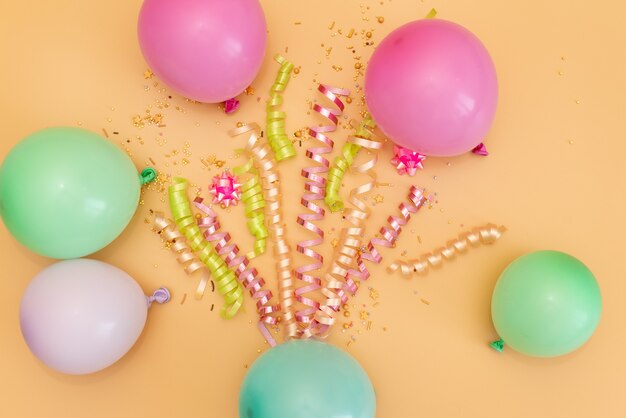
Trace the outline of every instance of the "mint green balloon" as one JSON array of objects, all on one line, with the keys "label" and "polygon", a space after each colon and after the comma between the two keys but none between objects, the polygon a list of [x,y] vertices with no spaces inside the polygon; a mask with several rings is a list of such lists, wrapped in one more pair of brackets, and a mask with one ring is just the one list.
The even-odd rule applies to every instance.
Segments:
[{"label": "mint green balloon", "polygon": [[13,236],[26,247],[44,256],[61,259],[77,258],[96,252],[113,241],[127,226],[137,208],[140,192],[140,178],[130,158],[115,145],[94,133],[78,128],[59,127],[42,130],[29,136],[15,146],[6,157],[0,170],[0,213],[4,223]]},{"label": "mint green balloon", "polygon": [[311,340],[287,342],[277,346],[262,355],[251,367],[242,385],[239,402],[239,418],[375,418],[376,401],[374,390],[366,373],[354,359],[343,351],[329,344]]},{"label": "mint green balloon", "polygon": [[577,349],[591,337],[599,321],[602,308],[602,301],[599,286],[591,271],[581,262],[572,256],[556,251],[540,251],[522,256],[509,265],[500,277],[494,290],[492,301],[492,319],[498,333],[506,345],[524,354],[540,357],[552,357],[567,354]]}]

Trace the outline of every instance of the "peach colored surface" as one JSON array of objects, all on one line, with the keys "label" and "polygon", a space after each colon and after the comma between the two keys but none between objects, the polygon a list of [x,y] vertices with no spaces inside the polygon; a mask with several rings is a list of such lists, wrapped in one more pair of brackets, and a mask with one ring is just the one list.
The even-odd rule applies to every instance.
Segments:
[{"label": "peach colored surface", "polygon": [[[509,230],[495,246],[479,248],[425,277],[407,280],[376,266],[369,284],[380,293],[376,308],[365,287],[351,303],[349,319],[343,316],[329,341],[349,351],[366,368],[378,393],[378,416],[384,418],[443,417],[626,417],[626,335],[624,331],[626,280],[622,238],[625,232],[623,171],[626,74],[624,4],[617,2],[549,1],[320,0],[315,2],[263,0],[269,27],[268,54],[251,96],[243,96],[241,111],[228,117],[215,106],[191,104],[144,77],[145,65],[136,42],[135,25],[141,1],[23,1],[3,3],[0,19],[0,112],[3,122],[0,158],[24,135],[50,125],[78,125],[102,133],[129,151],[139,169],[152,159],[163,173],[185,176],[203,189],[218,169],[208,170],[199,160],[213,154],[231,167],[242,161],[232,157],[244,139],[229,139],[225,133],[239,121],[263,121],[265,97],[278,67],[271,57],[279,51],[301,68],[284,95],[289,134],[318,121],[306,100],[321,98],[315,91],[317,81],[355,89],[355,55],[364,66],[372,51],[361,31],[370,31],[375,44],[396,26],[424,15],[434,6],[442,18],[453,20],[475,32],[490,50],[498,70],[501,96],[496,122],[486,142],[491,155],[426,160],[426,169],[413,178],[398,177],[388,163],[392,148],[386,145],[377,168],[380,180],[394,185],[373,191],[369,204],[380,194],[368,231],[376,231],[413,182],[437,192],[439,203],[415,217],[394,250],[382,250],[386,265],[405,251],[410,258],[443,243],[467,228],[491,222],[506,225]],[[209,292],[201,302],[191,297],[197,279],[187,277],[145,221],[149,209],[167,210],[163,194],[149,189],[132,224],[114,244],[94,256],[130,272],[147,292],[166,284],[174,294],[171,304],[153,307],[144,334],[129,354],[111,368],[89,377],[62,376],[47,369],[32,356],[22,339],[18,319],[19,299],[30,278],[51,262],[21,248],[3,228],[0,236],[2,276],[0,307],[0,417],[237,417],[238,390],[247,368],[266,346],[253,324],[256,318],[248,297],[246,311],[229,322],[219,319],[220,296]],[[593,339],[576,353],[557,359],[532,359],[510,351],[499,354],[486,347],[496,336],[490,320],[490,294],[501,270],[518,255],[538,249],[559,249],[579,257],[597,275],[604,297],[604,313]],[[291,244],[306,236],[295,223],[303,183],[299,175],[308,141],[304,141],[297,160],[280,164],[286,192],[284,202]],[[222,222],[246,251],[252,242],[242,225],[243,208],[220,211]],[[133,116],[144,115],[150,105],[153,113],[163,113],[165,127],[134,127]],[[340,214],[327,218],[324,254],[331,256],[331,243],[341,224]],[[273,275],[272,258],[268,253],[255,263],[269,281]],[[361,92],[355,92],[346,114],[358,119]],[[350,131],[342,128],[333,137],[340,146]],[[370,330],[360,320],[362,310],[369,312]],[[171,105],[166,109],[157,109],[164,99]],[[352,176],[347,183],[354,186],[361,179]],[[354,327],[341,332],[350,320]]]}]

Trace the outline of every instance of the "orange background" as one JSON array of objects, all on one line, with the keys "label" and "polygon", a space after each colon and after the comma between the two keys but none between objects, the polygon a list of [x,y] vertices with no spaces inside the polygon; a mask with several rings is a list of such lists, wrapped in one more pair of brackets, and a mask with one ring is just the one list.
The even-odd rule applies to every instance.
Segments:
[{"label": "orange background", "polygon": [[[251,96],[243,96],[240,112],[227,117],[217,106],[193,104],[163,89],[156,78],[144,79],[145,66],[136,41],[136,20],[141,1],[22,0],[3,4],[0,20],[0,114],[3,124],[0,158],[27,133],[52,125],[78,125],[102,133],[129,151],[139,169],[153,159],[161,173],[184,176],[204,189],[218,168],[207,169],[199,160],[213,154],[231,167],[243,161],[232,157],[245,140],[228,138],[226,132],[238,122],[263,121],[264,101],[278,66],[271,57],[279,51],[301,68],[285,93],[288,133],[318,122],[307,101],[321,98],[314,90],[318,82],[355,89],[355,54],[365,64],[372,51],[361,31],[370,31],[375,44],[398,25],[423,16],[434,6],[439,17],[459,22],[476,33],[490,50],[499,73],[500,101],[495,124],[486,142],[491,155],[427,160],[426,169],[413,178],[398,177],[389,163],[391,145],[386,145],[376,170],[381,181],[394,184],[374,191],[385,199],[373,209],[368,235],[379,228],[413,183],[438,193],[438,203],[415,216],[394,250],[382,250],[386,262],[373,269],[369,284],[381,294],[375,308],[365,288],[351,303],[350,318],[340,317],[340,323],[354,322],[344,333],[338,325],[329,341],[349,351],[366,369],[378,393],[378,417],[625,417],[626,352],[623,245],[623,175],[626,74],[624,4],[620,2],[549,1],[319,0],[314,2],[263,0],[269,27],[268,54]],[[94,256],[128,271],[147,292],[165,284],[174,292],[171,303],[153,308],[143,336],[129,354],[112,367],[94,375],[73,378],[50,371],[31,355],[20,334],[18,316],[19,300],[30,278],[53,261],[36,256],[17,244],[4,229],[0,235],[3,276],[0,298],[0,417],[62,416],[67,417],[236,417],[239,386],[248,367],[266,346],[254,325],[254,311],[248,297],[246,311],[229,322],[219,319],[220,296],[209,292],[201,302],[192,298],[197,279],[186,276],[146,222],[149,209],[166,210],[165,195],[150,187],[132,224],[115,243]],[[558,249],[579,257],[597,275],[605,301],[602,319],[592,341],[573,354],[555,359],[533,359],[508,350],[501,355],[486,347],[496,336],[490,320],[490,295],[500,271],[517,256],[538,249]],[[491,222],[505,225],[509,230],[495,246],[476,249],[426,276],[409,279],[385,273],[384,266],[405,252],[407,258],[433,249],[465,229]],[[291,245],[307,236],[295,222],[304,181],[298,176],[309,141],[304,141],[297,160],[280,164],[285,194],[284,205]],[[243,208],[220,211],[222,223],[246,251],[252,242],[243,227]],[[132,119],[149,108],[164,115],[164,127],[135,127]],[[329,258],[341,217],[333,214],[324,223],[328,236],[322,252]],[[268,253],[254,263],[272,283],[272,258]],[[358,119],[361,92],[356,91],[345,114]],[[344,126],[333,137],[340,146],[349,132]],[[371,330],[360,321],[360,311],[370,312]],[[158,102],[172,94],[168,109],[158,109]],[[363,180],[350,176],[348,187]],[[189,162],[182,162],[186,142]],[[353,38],[346,38],[351,27],[357,31]]]}]

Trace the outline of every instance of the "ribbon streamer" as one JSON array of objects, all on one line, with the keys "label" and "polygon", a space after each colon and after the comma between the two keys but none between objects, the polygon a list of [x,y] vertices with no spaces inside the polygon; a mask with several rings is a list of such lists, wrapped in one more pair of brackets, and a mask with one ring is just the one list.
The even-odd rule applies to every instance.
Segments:
[{"label": "ribbon streamer", "polygon": [[270,98],[267,103],[266,111],[267,135],[270,147],[274,153],[275,158],[278,162],[296,156],[295,147],[285,132],[285,125],[286,113],[277,109],[283,104],[283,97],[281,93],[285,90],[290,78],[290,74],[295,66],[280,55],[276,55],[275,60],[281,65],[275,81],[270,90]]},{"label": "ribbon streamer", "polygon": [[[352,206],[345,212],[345,217],[353,226],[342,229],[343,239],[338,251],[333,260],[329,269],[325,275],[325,285],[321,291],[324,299],[319,308],[310,327],[310,333],[321,338],[327,336],[329,328],[334,324],[336,314],[343,304],[347,302],[349,293],[357,292],[356,285],[350,285],[346,281],[348,270],[352,267],[361,246],[361,240],[364,233],[364,221],[369,218],[371,210],[360,197],[374,188],[376,184],[376,176],[372,170],[378,160],[378,151],[382,146],[382,142],[367,128],[372,127],[372,123],[365,123],[356,135],[349,138],[348,142],[360,148],[364,148],[373,152],[373,158],[359,165],[351,167],[353,171],[364,174],[369,177],[369,181],[350,191],[349,200]],[[364,134],[364,130],[369,131]]]},{"label": "ribbon streamer", "polygon": [[264,210],[266,207],[266,202],[263,195],[259,177],[254,168],[251,157],[246,164],[233,170],[235,175],[242,176],[250,173],[250,178],[242,184],[242,200],[244,204],[246,217],[248,218],[247,225],[248,230],[255,238],[254,249],[245,255],[251,260],[262,254],[266,251],[268,232],[265,222],[265,217]]},{"label": "ribbon streamer", "polygon": [[194,297],[198,300],[202,299],[207,285],[210,279],[210,274],[206,266],[201,262],[187,243],[185,237],[177,230],[173,221],[165,217],[162,212],[155,212],[154,229],[166,242],[170,244],[170,248],[173,253],[177,255],[177,261],[183,266],[185,273],[191,276],[196,272],[199,272],[200,278]]},{"label": "ribbon streamer", "polygon": [[328,174],[328,181],[326,185],[325,197],[325,201],[331,212],[336,212],[344,210],[344,203],[339,193],[345,173],[352,165],[362,147],[358,140],[370,140],[376,126],[368,113],[361,123],[355,134],[352,138],[358,139],[356,142],[349,139],[342,148],[341,156],[335,158],[333,165]]},{"label": "ribbon streamer", "polygon": [[230,269],[236,273],[238,279],[247,290],[256,302],[256,306],[259,317],[259,321],[258,326],[262,334],[268,343],[273,347],[277,344],[266,325],[276,325],[278,321],[277,313],[280,311],[280,306],[271,304],[272,292],[264,288],[265,282],[263,278],[259,276],[258,271],[254,268],[249,266],[249,259],[245,256],[239,255],[239,249],[237,245],[230,243],[231,237],[229,233],[220,231],[221,227],[217,219],[217,214],[209,207],[204,204],[202,198],[198,197],[194,200],[195,207],[207,216],[199,220],[198,224],[204,232],[205,239],[213,244],[217,252],[225,261]]},{"label": "ribbon streamer", "polygon": [[356,263],[359,270],[349,269],[347,273],[346,280],[347,284],[350,289],[357,287],[356,282],[365,280],[369,278],[370,274],[364,262],[366,260],[378,264],[383,260],[382,256],[375,247],[376,245],[388,248],[394,248],[403,227],[411,220],[411,214],[417,213],[427,200],[424,195],[423,191],[412,185],[406,201],[401,203],[398,208],[401,216],[389,216],[387,220],[388,225],[380,228],[379,233],[380,237],[373,237],[366,246],[360,247]]},{"label": "ribbon streamer", "polygon": [[282,315],[281,320],[285,327],[286,335],[297,335],[297,325],[294,313],[294,281],[292,275],[292,257],[291,250],[286,237],[286,228],[282,215],[281,206],[280,178],[276,169],[275,164],[271,157],[271,151],[266,143],[262,143],[259,139],[259,127],[255,124],[248,124],[233,130],[228,133],[232,136],[245,134],[249,135],[246,147],[246,151],[251,154],[254,163],[259,172],[266,201],[266,216],[269,224],[270,238],[274,247],[274,256],[276,260],[276,268],[278,284],[278,294]]},{"label": "ribbon streamer", "polygon": [[295,299],[306,307],[295,312],[301,335],[288,335],[292,338],[299,337],[307,338],[311,336],[306,328],[313,320],[315,313],[319,308],[319,302],[305,295],[317,291],[321,288],[321,279],[317,273],[323,265],[323,256],[313,249],[324,242],[324,231],[314,223],[323,220],[325,216],[325,210],[318,202],[324,199],[325,193],[326,179],[324,175],[328,170],[330,163],[323,155],[333,152],[334,142],[326,134],[333,132],[337,129],[339,118],[345,107],[339,96],[349,96],[349,91],[319,84],[318,90],[335,105],[336,109],[315,104],[313,110],[328,119],[328,124],[309,128],[309,135],[324,144],[320,146],[307,148],[306,155],[316,165],[302,169],[301,174],[305,179],[305,191],[301,199],[301,204],[309,213],[300,214],[297,219],[298,224],[315,235],[315,238],[298,242],[296,246],[297,251],[313,261],[294,270],[294,277],[304,284],[295,289]]},{"label": "ribbon streamer", "polygon": [[413,274],[419,274],[423,275],[427,274],[430,268],[440,267],[444,261],[453,259],[458,255],[466,253],[469,248],[492,244],[496,242],[507,229],[503,226],[497,226],[492,223],[482,227],[478,227],[468,232],[463,233],[453,240],[447,242],[446,246],[437,249],[430,253],[424,254],[415,259],[407,261],[395,260],[388,268],[389,272],[399,271],[405,276],[409,276]]},{"label": "ribbon streamer", "polygon": [[236,278],[234,272],[229,269],[221,258],[204,238],[202,232],[196,222],[191,209],[187,195],[188,182],[181,178],[172,178],[173,183],[169,188],[169,198],[171,211],[178,229],[186,237],[189,244],[198,257],[209,269],[216,282],[218,291],[224,298],[225,304],[220,311],[223,318],[230,319],[239,311],[243,303],[243,288]]}]

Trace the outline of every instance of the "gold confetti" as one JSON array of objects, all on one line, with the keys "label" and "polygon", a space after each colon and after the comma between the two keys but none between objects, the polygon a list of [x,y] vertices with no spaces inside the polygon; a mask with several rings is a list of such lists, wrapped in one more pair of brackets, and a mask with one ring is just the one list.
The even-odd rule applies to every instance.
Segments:
[{"label": "gold confetti", "polygon": [[146,70],[143,75],[144,77],[144,79],[151,79],[153,76],[153,72],[150,70]]},{"label": "gold confetti", "polygon": [[384,201],[384,197],[381,195],[379,194],[374,197],[374,201],[377,203],[383,203]]},{"label": "gold confetti", "polygon": [[420,299],[421,302],[426,305],[430,305],[430,302],[428,300],[421,298],[423,299]]},{"label": "gold confetti", "polygon": [[360,314],[360,319],[363,320],[367,320],[369,317],[369,313],[366,311],[361,311]]}]

